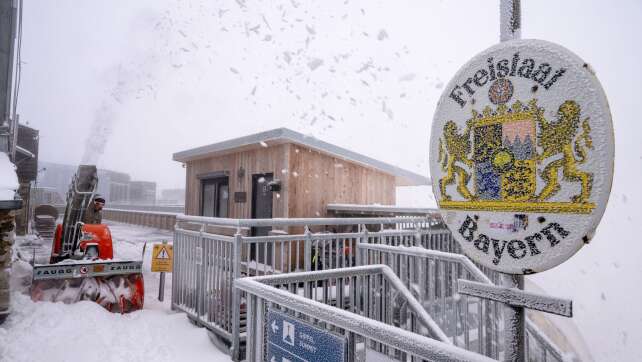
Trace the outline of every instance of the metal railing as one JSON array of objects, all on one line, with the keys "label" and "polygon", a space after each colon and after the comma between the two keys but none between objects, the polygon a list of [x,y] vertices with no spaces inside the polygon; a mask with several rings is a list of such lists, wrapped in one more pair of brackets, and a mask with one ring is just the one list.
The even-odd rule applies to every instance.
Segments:
[{"label": "metal railing", "polygon": [[176,220],[177,213],[140,210],[128,210],[108,208],[102,211],[104,219],[131,224],[168,230],[173,230]]},{"label": "metal railing", "polygon": [[164,212],[178,214],[183,214],[185,211],[185,205],[163,204],[148,205],[140,204],[129,204],[113,202],[109,202],[108,204],[110,208],[114,209],[125,210],[143,211],[160,212]]},{"label": "metal railing", "polygon": [[[370,352],[400,361],[492,361],[492,359],[452,346],[427,314],[419,318],[425,312],[390,269],[382,264],[305,273],[298,273],[244,278],[236,282],[236,287],[242,290],[246,296],[248,308],[248,337],[246,349],[248,361],[267,361],[267,311],[274,310],[344,337],[347,341],[347,361],[366,361]],[[433,338],[429,338],[413,332],[418,332],[417,324],[423,326]]]},{"label": "metal railing", "polygon": [[174,266],[172,276],[172,307],[186,312],[191,319],[198,324],[206,327],[231,342],[234,329],[233,324],[239,322],[239,316],[233,319],[233,305],[238,306],[238,300],[233,300],[232,285],[233,281],[241,276],[236,274],[239,269],[235,252],[238,248],[239,242],[235,242],[235,237],[211,234],[200,231],[177,229],[175,232],[173,248],[174,252]]},{"label": "metal railing", "polygon": [[[228,219],[178,215],[174,239],[174,268],[172,276],[172,308],[184,311],[197,324],[207,328],[231,347],[234,359],[238,360],[242,357],[240,348],[245,338],[245,307],[231,285],[241,277],[280,274],[356,266],[357,244],[364,241],[395,245],[402,245],[409,242],[409,238],[420,237],[427,243],[437,243],[430,240],[432,234],[436,240],[443,237],[441,233],[433,233],[430,226],[433,222],[425,218],[369,218],[263,219]],[[246,236],[248,229],[267,226],[283,230],[303,227],[304,232],[293,235]],[[356,232],[334,233],[326,231],[338,228],[362,230]],[[377,233],[368,232],[368,227],[383,230]],[[310,232],[311,228],[320,229],[317,233]]]},{"label": "metal railing", "polygon": [[[424,307],[450,339],[454,345],[497,359],[503,358],[503,336],[504,320],[502,311],[503,305],[498,302],[457,294],[457,279],[463,279],[490,284],[494,284],[487,274],[483,272],[469,259],[463,255],[426,249],[421,247],[397,247],[373,244],[359,244],[359,261],[364,265],[371,264],[381,264],[388,265]],[[528,354],[529,361],[563,361],[562,354],[539,330],[532,322],[527,322]]]},{"label": "metal railing", "polygon": [[[233,288],[234,282],[244,277],[283,275],[291,273],[353,267],[357,265],[386,264],[391,268],[455,345],[496,358],[502,354],[502,307],[495,302],[456,295],[456,280],[460,278],[488,283],[498,280],[498,273],[488,270],[484,272],[463,255],[449,231],[433,220],[421,217],[399,218],[227,219],[178,215],[174,239],[174,271],[172,275],[172,308],[185,311],[193,322],[205,327],[230,347],[235,360],[243,359],[241,348],[246,338],[246,303]],[[543,351],[544,359],[533,354],[533,361],[562,360],[559,352],[532,324],[529,329],[532,351]],[[267,226],[280,230],[279,235],[247,236],[251,228]],[[410,325],[399,325],[411,331],[419,332]],[[295,231],[294,235],[286,234],[290,229]]]}]

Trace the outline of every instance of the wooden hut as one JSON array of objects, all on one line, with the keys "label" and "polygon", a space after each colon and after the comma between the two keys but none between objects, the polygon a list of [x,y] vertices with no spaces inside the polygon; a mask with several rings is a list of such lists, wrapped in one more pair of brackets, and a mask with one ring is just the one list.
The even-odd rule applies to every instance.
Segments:
[{"label": "wooden hut", "polygon": [[[285,128],[272,130],[174,153],[173,160],[184,163],[186,170],[186,195],[185,206],[186,214],[207,216],[237,218],[286,218],[325,217],[327,204],[336,203],[395,205],[395,187],[403,186],[428,185],[428,177],[411,172],[355,152],[322,141]],[[254,230],[255,235],[265,234],[268,230]]]}]

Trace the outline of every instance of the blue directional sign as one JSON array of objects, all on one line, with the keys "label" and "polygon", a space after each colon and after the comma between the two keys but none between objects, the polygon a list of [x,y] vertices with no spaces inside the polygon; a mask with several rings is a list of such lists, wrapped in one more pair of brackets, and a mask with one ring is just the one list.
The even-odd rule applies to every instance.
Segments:
[{"label": "blue directional sign", "polygon": [[330,331],[319,328],[291,316],[269,309],[268,314],[268,362],[342,362],[346,361],[345,355],[346,345],[346,339]]}]

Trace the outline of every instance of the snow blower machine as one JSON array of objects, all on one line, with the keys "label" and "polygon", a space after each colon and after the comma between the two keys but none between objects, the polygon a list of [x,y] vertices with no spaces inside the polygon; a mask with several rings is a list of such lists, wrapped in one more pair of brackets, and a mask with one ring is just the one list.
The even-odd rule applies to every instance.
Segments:
[{"label": "snow blower machine", "polygon": [[144,298],[144,284],[142,272],[142,256],[140,261],[114,260],[112,240],[110,230],[106,224],[87,224],[82,221],[89,207],[93,207],[93,202],[98,182],[96,166],[91,165],[80,165],[77,172],[73,178],[67,196],[67,202],[62,224],[56,225],[49,264],[33,266],[33,275],[31,289],[31,299],[35,301],[45,301],[71,303],[85,300],[97,302],[111,312],[124,313],[142,309]]}]

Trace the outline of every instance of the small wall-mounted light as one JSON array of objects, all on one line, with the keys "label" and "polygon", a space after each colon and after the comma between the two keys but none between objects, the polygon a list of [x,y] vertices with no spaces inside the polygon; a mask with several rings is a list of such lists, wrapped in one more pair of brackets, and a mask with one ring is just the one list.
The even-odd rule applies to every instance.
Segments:
[{"label": "small wall-mounted light", "polygon": [[281,189],[281,180],[277,179],[271,181],[267,183],[268,191],[273,192],[279,192]]},{"label": "small wall-mounted light", "polygon": [[245,177],[245,170],[241,165],[237,171],[237,178],[242,179]]}]

